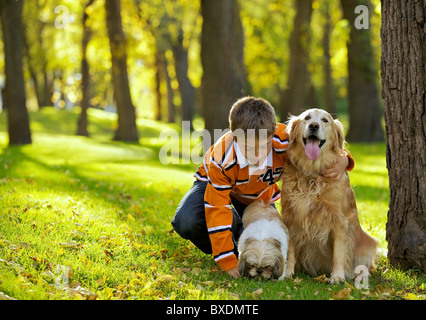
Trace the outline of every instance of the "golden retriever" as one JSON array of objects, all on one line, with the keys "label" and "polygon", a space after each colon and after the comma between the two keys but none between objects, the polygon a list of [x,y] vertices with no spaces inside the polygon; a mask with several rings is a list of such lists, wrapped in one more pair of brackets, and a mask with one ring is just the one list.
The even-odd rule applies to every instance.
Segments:
[{"label": "golden retriever", "polygon": [[338,283],[354,277],[354,269],[359,265],[364,265],[373,270],[377,244],[376,240],[363,231],[359,222],[354,193],[350,185],[347,172],[339,179],[324,178],[320,173],[335,163],[339,156],[345,155],[343,127],[340,121],[333,119],[326,111],[319,109],[310,109],[295,117],[291,117],[287,129],[289,137],[289,146],[287,151],[289,159],[284,168],[282,191],[282,217],[289,231],[289,246],[286,273],[286,277],[292,277],[295,271],[303,270],[312,275],[331,274],[329,283]]}]

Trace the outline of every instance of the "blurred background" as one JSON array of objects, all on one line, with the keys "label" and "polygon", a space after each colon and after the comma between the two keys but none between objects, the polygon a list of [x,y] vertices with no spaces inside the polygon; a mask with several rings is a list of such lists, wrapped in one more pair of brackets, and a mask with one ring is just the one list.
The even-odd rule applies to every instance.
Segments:
[{"label": "blurred background", "polygon": [[[247,94],[265,98],[275,107],[278,121],[285,122],[289,114],[296,114],[311,107],[323,108],[346,122],[347,138],[348,142],[375,142],[384,140],[382,111],[383,107],[380,95],[380,26],[381,16],[379,0],[244,0],[68,0],[4,1],[0,3],[3,36],[0,42],[0,86],[2,90],[2,112],[18,103],[7,90],[7,64],[15,64],[16,70],[22,69],[25,106],[32,113],[50,106],[58,110],[74,110],[80,114],[76,130],[78,135],[89,135],[87,128],[87,109],[94,108],[110,113],[118,113],[118,124],[114,139],[126,141],[138,141],[135,118],[142,118],[180,124],[182,120],[191,121],[191,128],[226,128],[229,109],[236,99]],[[11,77],[18,72],[10,72],[9,87],[20,88]],[[22,59],[18,56],[22,46]],[[18,122],[27,121],[19,117]]]}]

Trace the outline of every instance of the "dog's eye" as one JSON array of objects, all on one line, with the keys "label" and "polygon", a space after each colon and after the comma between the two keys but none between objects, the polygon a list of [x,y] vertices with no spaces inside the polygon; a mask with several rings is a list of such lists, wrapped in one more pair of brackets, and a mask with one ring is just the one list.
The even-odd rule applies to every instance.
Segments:
[{"label": "dog's eye", "polygon": [[305,118],[305,120],[310,120],[311,118],[310,114],[309,116],[308,114]]},{"label": "dog's eye", "polygon": [[328,123],[328,120],[325,118],[320,119],[325,123]]}]

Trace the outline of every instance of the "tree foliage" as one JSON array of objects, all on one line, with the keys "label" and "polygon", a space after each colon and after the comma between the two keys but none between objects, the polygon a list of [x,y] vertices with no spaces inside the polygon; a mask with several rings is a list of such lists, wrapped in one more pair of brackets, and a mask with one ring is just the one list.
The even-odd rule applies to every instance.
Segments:
[{"label": "tree foliage", "polygon": [[[121,0],[121,11],[123,30],[126,37],[126,49],[130,92],[138,117],[162,119],[177,122],[203,116],[200,90],[203,73],[201,58],[201,39],[202,19],[200,1]],[[86,26],[92,33],[87,45],[87,62],[90,69],[90,91],[89,106],[112,111],[116,110],[110,71],[112,67],[104,8],[105,0],[95,0],[89,7],[86,0],[42,0],[24,2],[23,17],[25,34],[24,53],[24,68],[27,96],[27,105],[31,110],[53,105],[58,108],[70,108],[80,105],[83,97],[81,60],[82,61],[83,14],[87,15]],[[290,66],[290,41],[297,9],[295,0],[250,0],[238,1],[244,36],[245,87],[248,94],[264,97],[272,102],[280,115],[282,92],[287,89]],[[353,21],[343,19],[342,8],[338,2],[313,0],[312,5],[312,15],[308,31],[308,68],[310,87],[306,107],[318,106],[327,109],[335,105],[338,114],[349,114],[348,93],[347,49],[346,45]],[[379,76],[380,37],[380,4],[378,0],[373,0],[370,9],[370,29],[363,31],[369,34],[374,58],[369,62],[374,73]],[[327,35],[329,47],[323,44]],[[0,58],[0,67],[4,64]]]}]

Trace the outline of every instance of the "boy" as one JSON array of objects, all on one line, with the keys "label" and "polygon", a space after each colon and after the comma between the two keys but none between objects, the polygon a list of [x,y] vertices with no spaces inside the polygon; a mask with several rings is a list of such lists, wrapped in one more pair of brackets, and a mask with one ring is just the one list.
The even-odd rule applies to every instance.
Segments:
[{"label": "boy", "polygon": [[[274,108],[264,99],[251,97],[245,97],[238,100],[231,108],[229,118],[230,131],[223,135],[206,153],[202,164],[194,175],[196,179],[192,187],[181,201],[171,222],[175,231],[182,237],[189,240],[203,252],[209,254],[213,253],[214,259],[222,269],[235,278],[239,277],[237,266],[237,242],[242,230],[241,218],[245,208],[256,199],[273,202],[280,198],[280,190],[277,183],[281,176],[284,162],[288,160],[286,152],[288,142],[285,124],[276,123]],[[325,171],[323,175],[329,178],[338,178],[347,170],[352,170],[354,163],[350,157],[343,156],[333,167]]]}]

